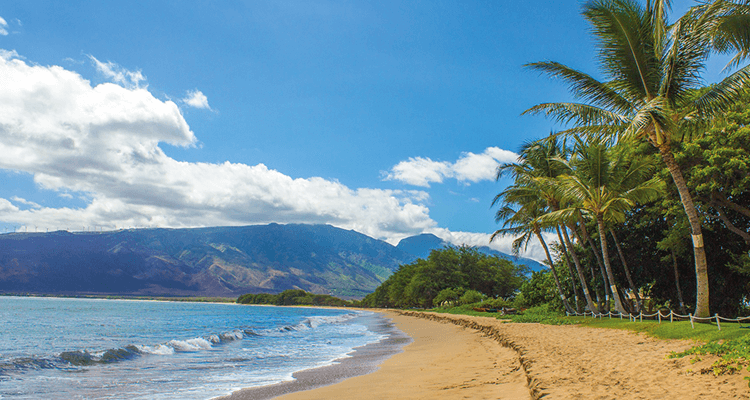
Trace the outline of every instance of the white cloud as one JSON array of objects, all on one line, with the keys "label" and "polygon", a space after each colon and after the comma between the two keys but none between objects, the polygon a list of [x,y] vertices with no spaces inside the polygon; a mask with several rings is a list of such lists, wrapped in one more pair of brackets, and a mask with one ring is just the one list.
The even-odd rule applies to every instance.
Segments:
[{"label": "white cloud", "polygon": [[430,182],[442,183],[444,177],[450,174],[451,167],[450,163],[434,161],[428,158],[417,157],[411,158],[407,161],[403,161],[392,168],[390,172],[385,174],[385,180],[398,180],[416,186],[429,187]]},{"label": "white cloud", "polygon": [[7,28],[8,26],[7,22],[1,17],[0,18],[0,35],[5,36],[9,35],[8,34]]},{"label": "white cloud", "polygon": [[94,57],[90,55],[89,56],[97,70],[108,79],[117,84],[129,88],[141,88],[141,82],[147,80],[140,70],[132,71],[126,69],[114,63],[110,62],[103,63]]},{"label": "white cloud", "polygon": [[429,216],[429,210],[423,203],[429,198],[425,192],[361,188],[352,189],[336,181],[315,177],[307,179],[293,178],[260,164],[253,166],[228,162],[221,164],[182,162],[169,157],[159,147],[160,141],[179,146],[190,146],[197,141],[174,102],[156,99],[149,91],[136,85],[139,79],[112,78],[126,87],[109,83],[94,86],[77,74],[61,67],[32,65],[5,53],[6,57],[0,57],[0,152],[0,168],[28,172],[41,188],[62,192],[83,194],[88,198],[85,208],[57,208],[45,207],[22,210],[3,199],[0,203],[0,220],[56,228],[90,226],[149,226],[182,227],[254,224],[276,222],[326,223],[380,238],[416,234],[438,225]]},{"label": "white cloud", "polygon": [[30,206],[33,208],[41,208],[41,206],[37,203],[21,198],[17,196],[14,196],[10,199],[14,202],[19,203]]},{"label": "white cloud", "polygon": [[429,158],[415,157],[397,164],[388,172],[383,172],[384,180],[395,180],[415,186],[429,187],[430,183],[442,183],[445,178],[454,178],[460,182],[466,183],[470,182],[474,183],[485,180],[491,180],[495,178],[497,166],[501,163],[515,162],[519,156],[515,153],[495,147],[490,147],[480,154],[465,151],[455,163],[440,161],[434,161]]},{"label": "white cloud", "polygon": [[181,101],[190,106],[195,108],[206,109],[211,109],[211,107],[209,106],[207,97],[199,90],[187,91],[187,96],[181,100]]},{"label": "white cloud", "polygon": [[[192,146],[197,140],[174,102],[159,100],[139,84],[144,79],[142,74],[123,70],[113,63],[101,64],[100,70],[119,84],[105,83],[95,86],[76,73],[60,67],[28,64],[14,52],[0,50],[0,165],[0,169],[30,173],[41,188],[58,191],[58,196],[71,199],[73,192],[87,204],[82,208],[41,206],[16,196],[9,200],[32,207],[23,209],[0,197],[0,221],[49,229],[78,229],[95,226],[111,229],[118,227],[185,227],[285,223],[325,223],[396,243],[402,238],[429,231],[455,244],[489,245],[489,234],[455,232],[441,228],[429,217],[429,194],[419,190],[352,189],[337,181],[320,178],[294,178],[260,164],[253,166],[228,162],[220,164],[184,162],[168,157],[158,145],[162,142],[178,146]],[[489,165],[486,156],[498,161],[515,154],[491,147],[479,155],[467,152],[454,164],[416,158],[407,166],[422,165],[421,169],[404,167],[402,176],[425,186],[448,177],[472,181],[483,176],[475,171]],[[510,253],[510,239],[501,238],[492,244],[493,248]],[[526,255],[536,259],[539,253],[532,245]]]},{"label": "white cloud", "polygon": [[[466,232],[455,232],[442,228],[435,228],[427,231],[432,233],[445,241],[457,246],[463,245],[476,246],[487,246],[495,250],[511,255],[513,254],[512,244],[516,237],[512,235],[499,235],[490,243],[491,234]],[[519,256],[530,258],[542,263],[546,263],[546,256],[543,248],[536,238],[532,238],[528,243],[526,247],[522,247],[519,252]],[[550,246],[558,241],[555,235],[548,233],[542,233],[547,245]]]}]

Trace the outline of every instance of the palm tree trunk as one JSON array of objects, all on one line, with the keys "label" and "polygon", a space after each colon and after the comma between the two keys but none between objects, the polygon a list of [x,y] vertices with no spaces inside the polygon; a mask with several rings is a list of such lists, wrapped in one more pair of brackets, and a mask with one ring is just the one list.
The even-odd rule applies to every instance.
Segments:
[{"label": "palm tree trunk", "polygon": [[545,251],[547,259],[553,275],[554,280],[556,284],[560,297],[567,312],[572,313],[574,310],[570,306],[564,293],[557,274],[554,268],[553,262],[547,246],[540,232],[535,232],[538,239],[542,245]]},{"label": "palm tree trunk", "polygon": [[604,225],[603,216],[602,214],[597,214],[597,225],[600,237],[602,256],[610,283],[610,285],[615,304],[615,310],[624,314],[628,312],[624,307],[618,291],[616,285],[610,262],[607,246],[607,242]]},{"label": "palm tree trunk", "polygon": [[593,312],[597,312],[599,311],[593,302],[583,271],[580,261],[574,249],[569,236],[564,226],[563,229],[563,236],[568,249],[570,249],[570,254],[574,261],[575,265],[581,284],[585,299],[589,309]]},{"label": "palm tree trunk", "polygon": [[679,277],[678,267],[677,260],[674,250],[670,250],[671,255],[673,263],[673,267],[675,278],[675,282],[677,291],[680,310],[681,313],[684,314],[686,313],[685,305],[683,299]]},{"label": "palm tree trunk", "polygon": [[682,173],[671,152],[669,145],[665,142],[658,147],[662,157],[670,173],[677,188],[691,227],[691,232],[695,264],[696,278],[696,299],[695,316],[703,318],[710,316],[709,303],[709,282],[707,268],[706,254],[703,241],[701,221]]},{"label": "palm tree trunk", "polygon": [[597,247],[591,237],[588,233],[582,216],[579,212],[578,217],[580,227],[581,225],[582,234],[586,239],[597,261],[602,278],[604,290],[604,294],[606,306],[606,310],[609,311],[609,300],[612,295],[610,286],[605,272],[605,268],[599,251],[598,252]]},{"label": "palm tree trunk", "polygon": [[[577,230],[575,225],[571,227],[571,230],[574,234],[577,241],[583,246],[584,242],[581,237]],[[595,295],[596,293],[597,300],[597,304],[599,304],[601,309],[601,307],[604,303],[603,302],[599,291],[594,290]],[[589,267],[593,283],[596,279],[596,274],[593,266],[589,263]]]},{"label": "palm tree trunk", "polygon": [[581,312],[580,305],[579,301],[580,295],[578,288],[576,284],[576,279],[571,260],[570,256],[568,252],[568,247],[563,239],[559,224],[556,227],[558,238],[562,248],[566,263],[568,267],[571,280],[571,285],[573,289],[576,310],[579,314]]},{"label": "palm tree trunk", "polygon": [[630,270],[625,258],[621,247],[614,230],[610,227],[610,232],[613,238],[622,264],[625,271],[626,277],[630,286],[630,289],[633,291],[636,301],[637,308],[636,311],[640,311],[642,308],[642,302],[640,296],[631,276]]}]

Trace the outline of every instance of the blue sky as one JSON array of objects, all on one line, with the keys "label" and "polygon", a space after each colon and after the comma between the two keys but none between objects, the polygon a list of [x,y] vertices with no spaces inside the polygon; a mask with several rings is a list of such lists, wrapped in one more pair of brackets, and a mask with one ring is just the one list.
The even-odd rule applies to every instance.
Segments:
[{"label": "blue sky", "polygon": [[[531,61],[554,60],[585,71],[595,73],[594,50],[577,1],[275,1],[221,2],[139,1],[127,2],[23,0],[0,3],[0,120],[0,230],[111,229],[154,226],[177,227],[278,223],[327,223],[396,243],[404,237],[428,231],[452,242],[484,245],[497,227],[489,204],[505,183],[493,181],[496,163],[512,161],[520,145],[548,134],[554,127],[542,117],[520,116],[522,111],[540,102],[569,100],[566,88],[522,67]],[[502,238],[492,246],[509,253],[511,238]],[[681,13],[691,2],[677,0],[674,12]],[[534,246],[527,255],[541,258]]]}]

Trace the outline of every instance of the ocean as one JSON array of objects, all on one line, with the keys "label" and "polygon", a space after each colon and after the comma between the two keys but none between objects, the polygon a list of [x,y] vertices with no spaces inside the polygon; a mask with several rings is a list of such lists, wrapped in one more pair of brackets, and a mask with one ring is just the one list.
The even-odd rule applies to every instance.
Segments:
[{"label": "ocean", "polygon": [[388,337],[388,331],[376,328],[383,325],[382,318],[371,312],[329,309],[251,306],[231,304],[55,298],[13,297],[0,297],[0,399],[208,399],[225,395],[241,388],[264,386],[292,380],[292,374],[298,371],[329,365],[351,353],[355,348],[382,341]]}]

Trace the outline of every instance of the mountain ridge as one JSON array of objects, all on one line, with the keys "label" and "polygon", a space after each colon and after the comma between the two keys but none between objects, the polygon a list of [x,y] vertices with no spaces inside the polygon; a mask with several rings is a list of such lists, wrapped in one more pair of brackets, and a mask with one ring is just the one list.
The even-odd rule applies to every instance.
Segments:
[{"label": "mountain ridge", "polygon": [[402,240],[398,247],[360,233],[327,225],[292,224],[286,225],[271,224],[234,227],[217,227],[173,229],[165,228],[135,229],[104,232],[89,232],[11,233],[0,235],[0,293],[23,293],[65,295],[203,296],[218,297],[234,297],[247,293],[277,293],[291,288],[346,298],[359,298],[371,292],[402,265],[427,256],[430,249],[443,247],[444,243],[432,243],[425,256],[423,249],[404,249],[409,240],[419,242],[420,235]]}]

